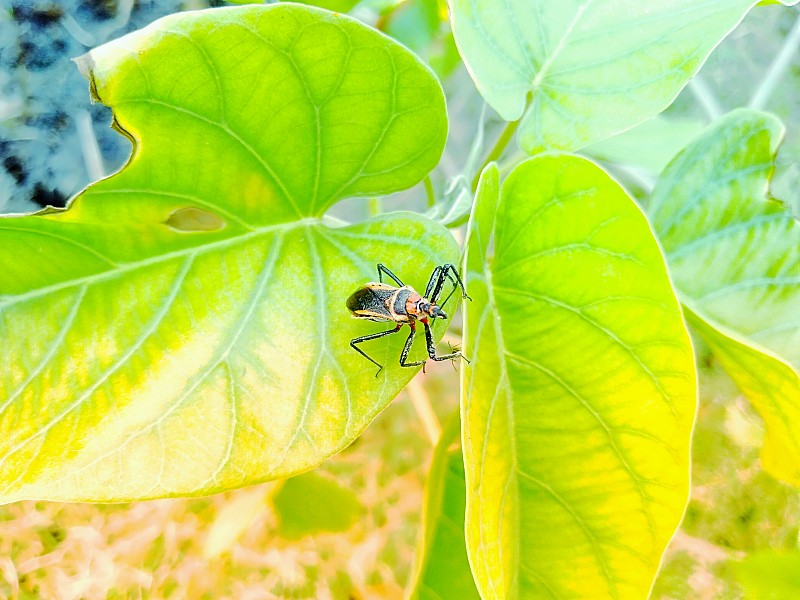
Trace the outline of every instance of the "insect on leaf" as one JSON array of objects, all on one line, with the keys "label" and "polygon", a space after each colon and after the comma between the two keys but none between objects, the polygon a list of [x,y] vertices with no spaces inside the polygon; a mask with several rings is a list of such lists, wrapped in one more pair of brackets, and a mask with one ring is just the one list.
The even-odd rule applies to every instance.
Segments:
[{"label": "insect on leaf", "polygon": [[354,288],[376,278],[375,263],[386,261],[413,286],[423,286],[434,265],[455,261],[457,247],[446,229],[420,216],[402,212],[347,227],[332,227],[324,212],[341,198],[399,191],[416,183],[437,164],[448,132],[443,94],[432,72],[402,46],[348,17],[296,4],[226,8],[173,15],[97,49],[78,61],[98,99],[113,108],[116,127],[134,142],[133,156],[122,171],[87,188],[68,209],[0,220],[0,337],[0,502],[36,498],[82,501],[116,501],[165,496],[205,494],[305,471],[351,443],[415,373],[396,364],[403,339],[376,341],[370,352],[388,367],[376,379],[374,366],[351,350],[348,340],[379,327],[351,319],[344,302]]}]

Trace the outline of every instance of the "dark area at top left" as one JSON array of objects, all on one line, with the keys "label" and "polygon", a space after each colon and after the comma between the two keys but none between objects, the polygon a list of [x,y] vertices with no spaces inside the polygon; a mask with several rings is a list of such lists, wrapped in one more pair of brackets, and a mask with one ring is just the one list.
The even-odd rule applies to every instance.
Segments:
[{"label": "dark area at top left", "polygon": [[226,4],[222,1],[157,0],[62,0],[56,1],[0,0],[0,213],[30,212],[45,206],[63,207],[68,200],[93,180],[118,170],[130,154],[130,143],[110,128],[111,112],[106,106],[90,102],[88,83],[71,60],[97,46],[146,25],[163,16],[177,11]]}]

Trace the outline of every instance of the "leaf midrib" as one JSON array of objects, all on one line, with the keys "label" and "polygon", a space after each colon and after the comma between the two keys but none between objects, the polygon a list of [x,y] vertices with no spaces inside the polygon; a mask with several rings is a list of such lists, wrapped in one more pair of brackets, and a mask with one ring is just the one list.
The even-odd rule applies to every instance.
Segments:
[{"label": "leaf midrib", "polygon": [[307,218],[298,221],[254,229],[243,234],[189,247],[174,251],[156,255],[137,261],[125,263],[119,263],[115,268],[85,276],[66,280],[56,284],[35,289],[21,294],[0,296],[0,313],[9,307],[22,302],[81,285],[92,285],[102,281],[110,280],[123,275],[152,265],[164,263],[176,258],[195,257],[207,252],[226,249],[242,243],[278,232],[285,233],[295,229],[312,225],[320,225],[325,221],[320,218]]}]

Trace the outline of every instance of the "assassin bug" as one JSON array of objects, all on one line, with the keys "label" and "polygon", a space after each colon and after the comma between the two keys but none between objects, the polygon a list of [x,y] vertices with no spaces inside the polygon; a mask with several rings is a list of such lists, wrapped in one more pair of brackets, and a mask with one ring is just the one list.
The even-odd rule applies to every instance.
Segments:
[{"label": "assassin bug", "polygon": [[[376,377],[384,367],[360,349],[357,344],[397,333],[407,323],[411,330],[400,356],[400,365],[404,367],[424,366],[426,361],[406,361],[416,333],[416,321],[420,321],[424,326],[428,355],[432,360],[441,361],[460,357],[467,360],[459,350],[439,357],[435,353],[435,346],[429,320],[448,318],[441,309],[460,286],[463,298],[471,299],[467,294],[463,283],[454,265],[448,264],[438,266],[433,270],[423,296],[410,287],[406,285],[383,264],[377,264],[379,282],[370,282],[357,290],[346,300],[347,307],[355,318],[381,322],[390,321],[397,323],[393,329],[355,338],[350,343],[351,347],[379,367]],[[453,285],[453,289],[439,306],[437,302],[448,279]],[[399,287],[381,281],[384,274],[393,280]]]}]

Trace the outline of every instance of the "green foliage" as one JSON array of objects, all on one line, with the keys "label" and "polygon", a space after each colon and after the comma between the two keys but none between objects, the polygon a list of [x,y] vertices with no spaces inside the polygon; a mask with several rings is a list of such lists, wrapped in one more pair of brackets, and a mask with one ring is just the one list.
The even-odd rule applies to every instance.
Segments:
[{"label": "green foliage", "polygon": [[730,568],[745,590],[746,597],[755,600],[776,600],[796,598],[800,595],[800,552],[787,553],[783,552],[767,551],[751,555],[740,562],[731,564]]},{"label": "green foliage", "polygon": [[660,173],[673,157],[679,152],[703,130],[703,123],[698,119],[672,119],[658,115],[621,134],[605,140],[586,149],[593,157],[613,163],[644,168],[653,173]]},{"label": "green foliage", "polygon": [[548,149],[577,150],[636,125],[665,109],[692,77],[709,54],[755,4],[755,0],[718,0],[700,3],[693,0],[666,0],[656,4],[634,0],[603,2],[528,0],[511,0],[498,5],[490,0],[452,0],[453,28],[458,46],[483,97],[507,122],[522,119],[518,133],[519,146],[530,155]]},{"label": "green foliage", "polygon": [[688,319],[714,350],[730,374],[765,419],[767,432],[762,459],[765,468],[779,478],[800,486],[800,345],[800,323],[797,319],[797,308],[800,304],[800,227],[784,205],[768,196],[768,184],[774,168],[774,159],[784,128],[774,116],[741,109],[725,116],[709,127],[667,166],[652,194],[649,213],[668,258],[674,280],[687,307]]},{"label": "green foliage", "polygon": [[583,159],[565,156],[544,156],[519,164],[499,188],[497,170],[490,167],[481,179],[468,237],[465,276],[478,310],[468,310],[465,326],[465,348],[475,365],[464,370],[462,397],[467,496],[467,546],[478,586],[485,598],[564,596],[642,597],[649,590],[662,553],[682,515],[688,495],[688,445],[695,409],[695,376],[691,348],[659,248],[640,209],[600,168]]},{"label": "green foliage", "polygon": [[287,480],[273,498],[273,502],[279,522],[279,530],[282,536],[293,539],[322,532],[339,532],[347,530],[364,510],[362,506],[352,491],[342,487],[335,482],[314,472],[310,472]]},{"label": "green foliage", "polygon": [[456,414],[450,421],[438,442],[434,452],[426,489],[425,513],[420,548],[417,558],[418,563],[409,598],[413,600],[433,600],[450,597],[455,597],[464,600],[479,600],[480,596],[475,584],[468,560],[465,536],[465,480],[463,456],[458,443],[460,431],[460,420]]},{"label": "green foliage", "polygon": [[[174,15],[93,50],[77,61],[96,99],[113,108],[115,128],[133,142],[133,154],[123,170],[86,188],[67,208],[0,220],[0,503],[29,498],[98,502],[210,493],[286,477],[272,498],[282,537],[291,539],[347,530],[365,510],[355,491],[308,470],[350,445],[417,372],[397,365],[405,335],[371,341],[366,351],[385,367],[381,372],[348,346],[352,337],[394,328],[349,318],[344,300],[375,275],[381,261],[419,291],[436,265],[459,262],[455,231],[470,214],[460,271],[472,300],[464,305],[460,411],[438,440],[429,473],[417,561],[408,588],[412,598],[634,598],[691,595],[698,566],[727,581],[716,590],[758,598],[793,594],[795,580],[775,577],[776,569],[797,569],[796,554],[733,555],[760,546],[750,524],[770,520],[730,490],[724,504],[743,524],[735,533],[722,537],[698,487],[672,556],[663,557],[687,506],[697,386],[695,360],[685,323],[695,332],[702,364],[719,364],[764,419],[763,468],[774,477],[800,487],[800,227],[786,205],[773,198],[769,188],[784,127],[779,118],[753,110],[731,111],[703,129],[696,115],[659,115],[694,76],[712,50],[757,2],[749,0],[639,2],[451,0],[449,24],[441,0],[306,3],[373,15],[387,36],[347,16],[300,4],[239,7]],[[448,155],[436,176],[450,126],[440,77],[460,68],[462,60],[484,100],[507,122],[492,149],[484,148],[484,120],[449,141],[468,146]],[[759,423],[738,428],[725,420],[732,442],[700,431],[693,466],[702,485],[722,486],[713,473],[735,480],[733,468],[699,462],[703,451],[738,453],[748,470],[761,443]],[[202,549],[206,559],[222,556],[268,503],[268,486],[241,495],[214,521]],[[380,213],[380,199],[425,180],[429,213]],[[541,151],[582,149],[624,177],[630,173],[648,214],[602,167],[582,157]],[[312,596],[318,568],[303,564],[304,577],[276,584],[274,594]],[[779,498],[768,510],[790,514],[796,494],[760,472],[752,479]],[[716,422],[738,413],[706,390],[701,411]],[[341,222],[347,199],[371,199],[372,217]],[[46,525],[35,530],[42,548],[58,549],[64,530]],[[795,550],[797,527],[776,528],[769,540]],[[389,463],[400,472],[422,461],[393,447]],[[780,64],[756,94],[767,96]],[[523,154],[505,152],[515,133]],[[385,560],[401,564],[401,552],[391,547]],[[437,321],[434,336],[441,340],[449,321]],[[347,577],[331,588],[350,594]],[[419,342],[411,359],[428,356]]]},{"label": "green foliage", "polygon": [[413,185],[437,163],[447,129],[442,92],[432,73],[404,48],[351,19],[299,6],[277,5],[175,15],[97,49],[79,61],[97,97],[115,109],[116,126],[137,144],[125,170],[88,188],[68,210],[0,220],[1,310],[4,352],[0,358],[0,497],[4,502],[27,497],[103,501],[207,493],[302,472],[350,444],[414,374],[397,366],[398,340],[375,342],[370,351],[386,368],[377,379],[372,365],[349,349],[349,339],[374,329],[340,317],[348,294],[375,275],[374,264],[384,259],[418,288],[435,265],[456,260],[455,241],[442,227],[415,214],[384,216],[350,227],[333,227],[321,217],[334,202],[349,196],[389,192]]}]

